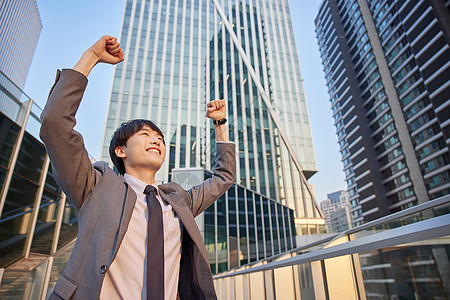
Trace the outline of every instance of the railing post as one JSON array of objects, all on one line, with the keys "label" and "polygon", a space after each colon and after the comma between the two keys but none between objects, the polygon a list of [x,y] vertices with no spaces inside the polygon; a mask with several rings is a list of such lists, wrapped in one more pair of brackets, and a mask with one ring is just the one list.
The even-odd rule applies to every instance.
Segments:
[{"label": "railing post", "polygon": [[10,185],[17,160],[20,150],[24,135],[26,126],[31,110],[33,104],[33,100],[31,99],[28,101],[23,103],[22,106],[26,106],[23,114],[23,118],[19,124],[21,123],[21,127],[14,146],[11,157],[2,187],[0,194],[0,218],[2,213],[6,200],[7,195]]},{"label": "railing post", "polygon": [[40,207],[41,202],[44,189],[48,171],[48,169],[50,162],[48,155],[46,155],[39,182],[39,186],[35,200],[34,206],[31,219],[28,228],[28,233],[24,249],[24,258],[28,258],[31,248],[33,238]]},{"label": "railing post", "polygon": [[57,216],[53,238],[50,255],[51,254],[52,256],[57,250],[62,223],[62,221],[64,213],[66,201],[66,196],[62,191],[61,193],[61,197],[59,202],[59,206]]}]

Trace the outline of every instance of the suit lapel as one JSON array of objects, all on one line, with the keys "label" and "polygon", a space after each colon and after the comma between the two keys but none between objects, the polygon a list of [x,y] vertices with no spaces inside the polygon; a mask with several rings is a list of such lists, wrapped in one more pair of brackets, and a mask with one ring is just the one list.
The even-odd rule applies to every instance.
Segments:
[{"label": "suit lapel", "polygon": [[117,253],[118,249],[120,246],[126,232],[128,228],[131,218],[135,205],[137,197],[133,190],[129,187],[125,179],[121,176],[120,176],[125,186],[125,194],[123,203],[122,210],[121,218],[119,226],[119,230],[117,238],[118,239],[114,250],[114,258]]},{"label": "suit lapel", "polygon": [[188,232],[191,238],[196,244],[203,243],[203,239],[198,229],[198,227],[193,217],[192,213],[187,204],[184,200],[182,195],[175,192],[167,192],[166,194],[165,188],[166,184],[159,186],[159,190],[161,198],[172,206],[177,215]]}]

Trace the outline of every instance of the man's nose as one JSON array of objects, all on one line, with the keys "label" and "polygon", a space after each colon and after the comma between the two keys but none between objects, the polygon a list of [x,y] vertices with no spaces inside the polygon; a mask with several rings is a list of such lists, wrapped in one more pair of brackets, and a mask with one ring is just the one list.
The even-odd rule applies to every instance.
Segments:
[{"label": "man's nose", "polygon": [[156,145],[160,145],[161,140],[160,142],[160,140],[156,138],[156,139],[151,140],[151,143]]}]

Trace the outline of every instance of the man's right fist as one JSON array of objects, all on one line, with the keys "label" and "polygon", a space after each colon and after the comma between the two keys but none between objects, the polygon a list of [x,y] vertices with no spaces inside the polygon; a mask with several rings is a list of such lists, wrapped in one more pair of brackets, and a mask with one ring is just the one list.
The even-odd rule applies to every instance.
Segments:
[{"label": "man's right fist", "polygon": [[100,62],[112,64],[116,64],[124,60],[123,52],[116,38],[108,35],[104,35],[93,45],[87,50],[98,58],[98,62]]}]

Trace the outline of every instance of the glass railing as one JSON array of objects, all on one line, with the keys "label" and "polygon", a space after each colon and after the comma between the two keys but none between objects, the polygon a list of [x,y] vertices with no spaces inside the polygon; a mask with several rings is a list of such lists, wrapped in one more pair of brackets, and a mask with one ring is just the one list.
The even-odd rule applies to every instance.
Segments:
[{"label": "glass railing", "polygon": [[46,299],[50,294],[65,266],[69,258],[75,244],[75,240],[73,240],[52,256],[48,257],[41,257],[34,255],[29,259],[40,259],[39,261],[32,270],[26,270],[25,268],[21,267],[16,270],[14,265],[6,269],[0,269],[3,273],[0,286],[0,299]]},{"label": "glass railing", "polygon": [[[58,211],[61,202],[49,199],[42,202],[39,208],[35,227],[33,240],[31,246],[31,252],[37,254],[50,255],[52,245],[56,244],[58,250],[75,239],[78,231],[75,210],[71,207],[69,203],[65,203],[59,234],[58,240],[54,241]],[[28,237],[30,224],[33,210],[33,206],[31,205],[13,211],[9,211],[7,216],[0,220],[0,266],[7,266],[24,257],[27,235]]]},{"label": "glass railing", "polygon": [[357,227],[311,245],[307,245],[273,258],[257,262],[252,265],[235,269],[216,275],[214,281],[219,299],[437,299],[450,299],[449,263],[450,251],[450,195],[445,196]]}]

